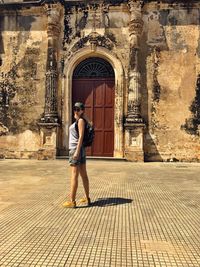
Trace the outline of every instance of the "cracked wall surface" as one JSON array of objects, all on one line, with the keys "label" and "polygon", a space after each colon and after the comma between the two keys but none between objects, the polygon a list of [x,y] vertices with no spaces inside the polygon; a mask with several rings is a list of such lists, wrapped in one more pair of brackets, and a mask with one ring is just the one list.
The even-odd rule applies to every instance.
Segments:
[{"label": "cracked wall surface", "polygon": [[19,13],[11,10],[8,12],[0,14],[1,56],[2,63],[0,67],[1,108],[0,113],[0,123],[7,131],[1,131],[0,146],[0,151],[1,157],[22,157],[26,154],[31,157],[31,151],[37,151],[40,146],[39,132],[37,122],[43,111],[45,87],[45,75],[47,43],[46,36],[46,23],[45,18],[40,15],[34,15],[34,8],[31,13],[31,9],[28,14]]},{"label": "cracked wall surface", "polygon": [[[143,105],[146,120],[148,121],[148,131],[146,132],[145,149],[146,158],[149,160],[181,160],[192,161],[200,160],[200,141],[198,127],[199,120],[196,118],[199,114],[199,91],[197,90],[198,76],[200,72],[200,68],[199,47],[200,43],[199,18],[199,9],[195,6],[188,9],[186,7],[178,8],[178,3],[176,9],[161,5],[158,11],[153,4],[149,4],[145,8],[143,19],[145,24],[143,36],[144,43],[143,48],[145,52],[145,57],[146,63],[143,67],[143,72],[146,77],[147,95],[148,99],[146,109]],[[196,106],[192,109],[191,106],[194,101]],[[189,122],[194,124],[188,126]]]}]

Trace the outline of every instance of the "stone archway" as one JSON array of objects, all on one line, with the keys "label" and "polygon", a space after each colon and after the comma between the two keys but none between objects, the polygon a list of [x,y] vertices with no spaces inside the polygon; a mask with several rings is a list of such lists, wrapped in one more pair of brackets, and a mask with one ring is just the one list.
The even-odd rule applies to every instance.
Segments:
[{"label": "stone archway", "polygon": [[72,99],[72,78],[74,70],[79,63],[85,59],[89,57],[98,57],[104,59],[110,63],[113,68],[115,75],[115,102],[114,125],[114,157],[118,157],[120,158],[124,156],[124,149],[123,138],[124,140],[123,132],[124,98],[124,75],[123,68],[121,63],[113,53],[107,49],[102,47],[96,47],[95,51],[90,49],[92,47],[85,47],[77,51],[64,66],[64,72],[65,78],[62,82],[62,89],[64,94],[63,117],[62,119],[63,123],[63,130],[64,134],[63,145],[68,150],[68,128],[71,123]]}]

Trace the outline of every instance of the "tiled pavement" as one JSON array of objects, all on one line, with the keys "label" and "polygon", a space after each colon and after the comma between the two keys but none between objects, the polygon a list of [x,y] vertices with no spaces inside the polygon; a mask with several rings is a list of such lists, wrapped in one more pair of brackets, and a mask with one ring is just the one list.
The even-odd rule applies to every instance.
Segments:
[{"label": "tiled pavement", "polygon": [[[24,267],[35,266],[42,267],[87,266],[124,267],[128,266],[139,267],[200,267],[200,164],[172,163],[136,163],[105,161],[88,161],[88,170],[90,178],[92,206],[88,208],[82,207],[75,209],[63,209],[62,204],[66,197],[69,185],[69,169],[65,160],[48,161],[16,160],[1,160],[0,165],[0,187],[1,191],[0,200],[0,266],[4,267],[17,266]],[[82,184],[80,180],[78,198],[83,196]]]}]

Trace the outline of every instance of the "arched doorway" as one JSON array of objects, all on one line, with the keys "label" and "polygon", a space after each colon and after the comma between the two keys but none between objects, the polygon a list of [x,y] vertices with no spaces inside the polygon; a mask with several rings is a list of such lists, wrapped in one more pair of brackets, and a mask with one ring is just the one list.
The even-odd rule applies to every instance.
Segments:
[{"label": "arched doorway", "polygon": [[85,111],[90,120],[93,122],[95,129],[95,139],[94,143],[92,147],[88,149],[88,155],[95,156],[103,156],[112,157],[114,150],[114,113],[115,91],[115,81],[114,72],[112,67],[109,62],[101,58],[97,57],[91,57],[82,61],[75,69],[73,73],[72,90],[72,100],[73,104],[78,101],[85,103]]}]

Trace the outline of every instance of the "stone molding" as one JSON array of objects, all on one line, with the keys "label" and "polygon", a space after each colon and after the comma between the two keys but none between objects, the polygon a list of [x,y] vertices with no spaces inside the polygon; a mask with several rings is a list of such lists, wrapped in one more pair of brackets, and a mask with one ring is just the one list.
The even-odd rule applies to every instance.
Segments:
[{"label": "stone molding", "polygon": [[104,47],[97,46],[95,51],[91,49],[90,44],[87,45],[79,49],[74,53],[72,55],[65,63],[63,72],[64,74],[62,82],[64,83],[62,85],[64,98],[63,109],[63,116],[62,120],[63,130],[65,138],[63,145],[64,149],[68,149],[68,128],[71,122],[72,105],[71,101],[72,97],[72,78],[73,72],[77,65],[83,60],[89,57],[100,57],[108,61],[113,67],[115,75],[115,103],[114,126],[115,135],[114,140],[114,157],[123,157],[124,150],[123,145],[123,141],[124,135],[123,130],[123,126],[124,112],[123,114],[124,106],[124,72],[122,64],[113,51],[111,51]]},{"label": "stone molding", "polygon": [[114,50],[115,44],[106,36],[100,35],[99,33],[95,32],[91,32],[90,34],[80,39],[75,43],[64,53],[62,61],[63,60],[67,59],[69,60],[78,50],[83,48],[86,47],[90,47],[91,49],[91,51],[95,51],[97,47],[102,47],[107,49],[111,51],[109,52],[112,53],[113,48]]}]

